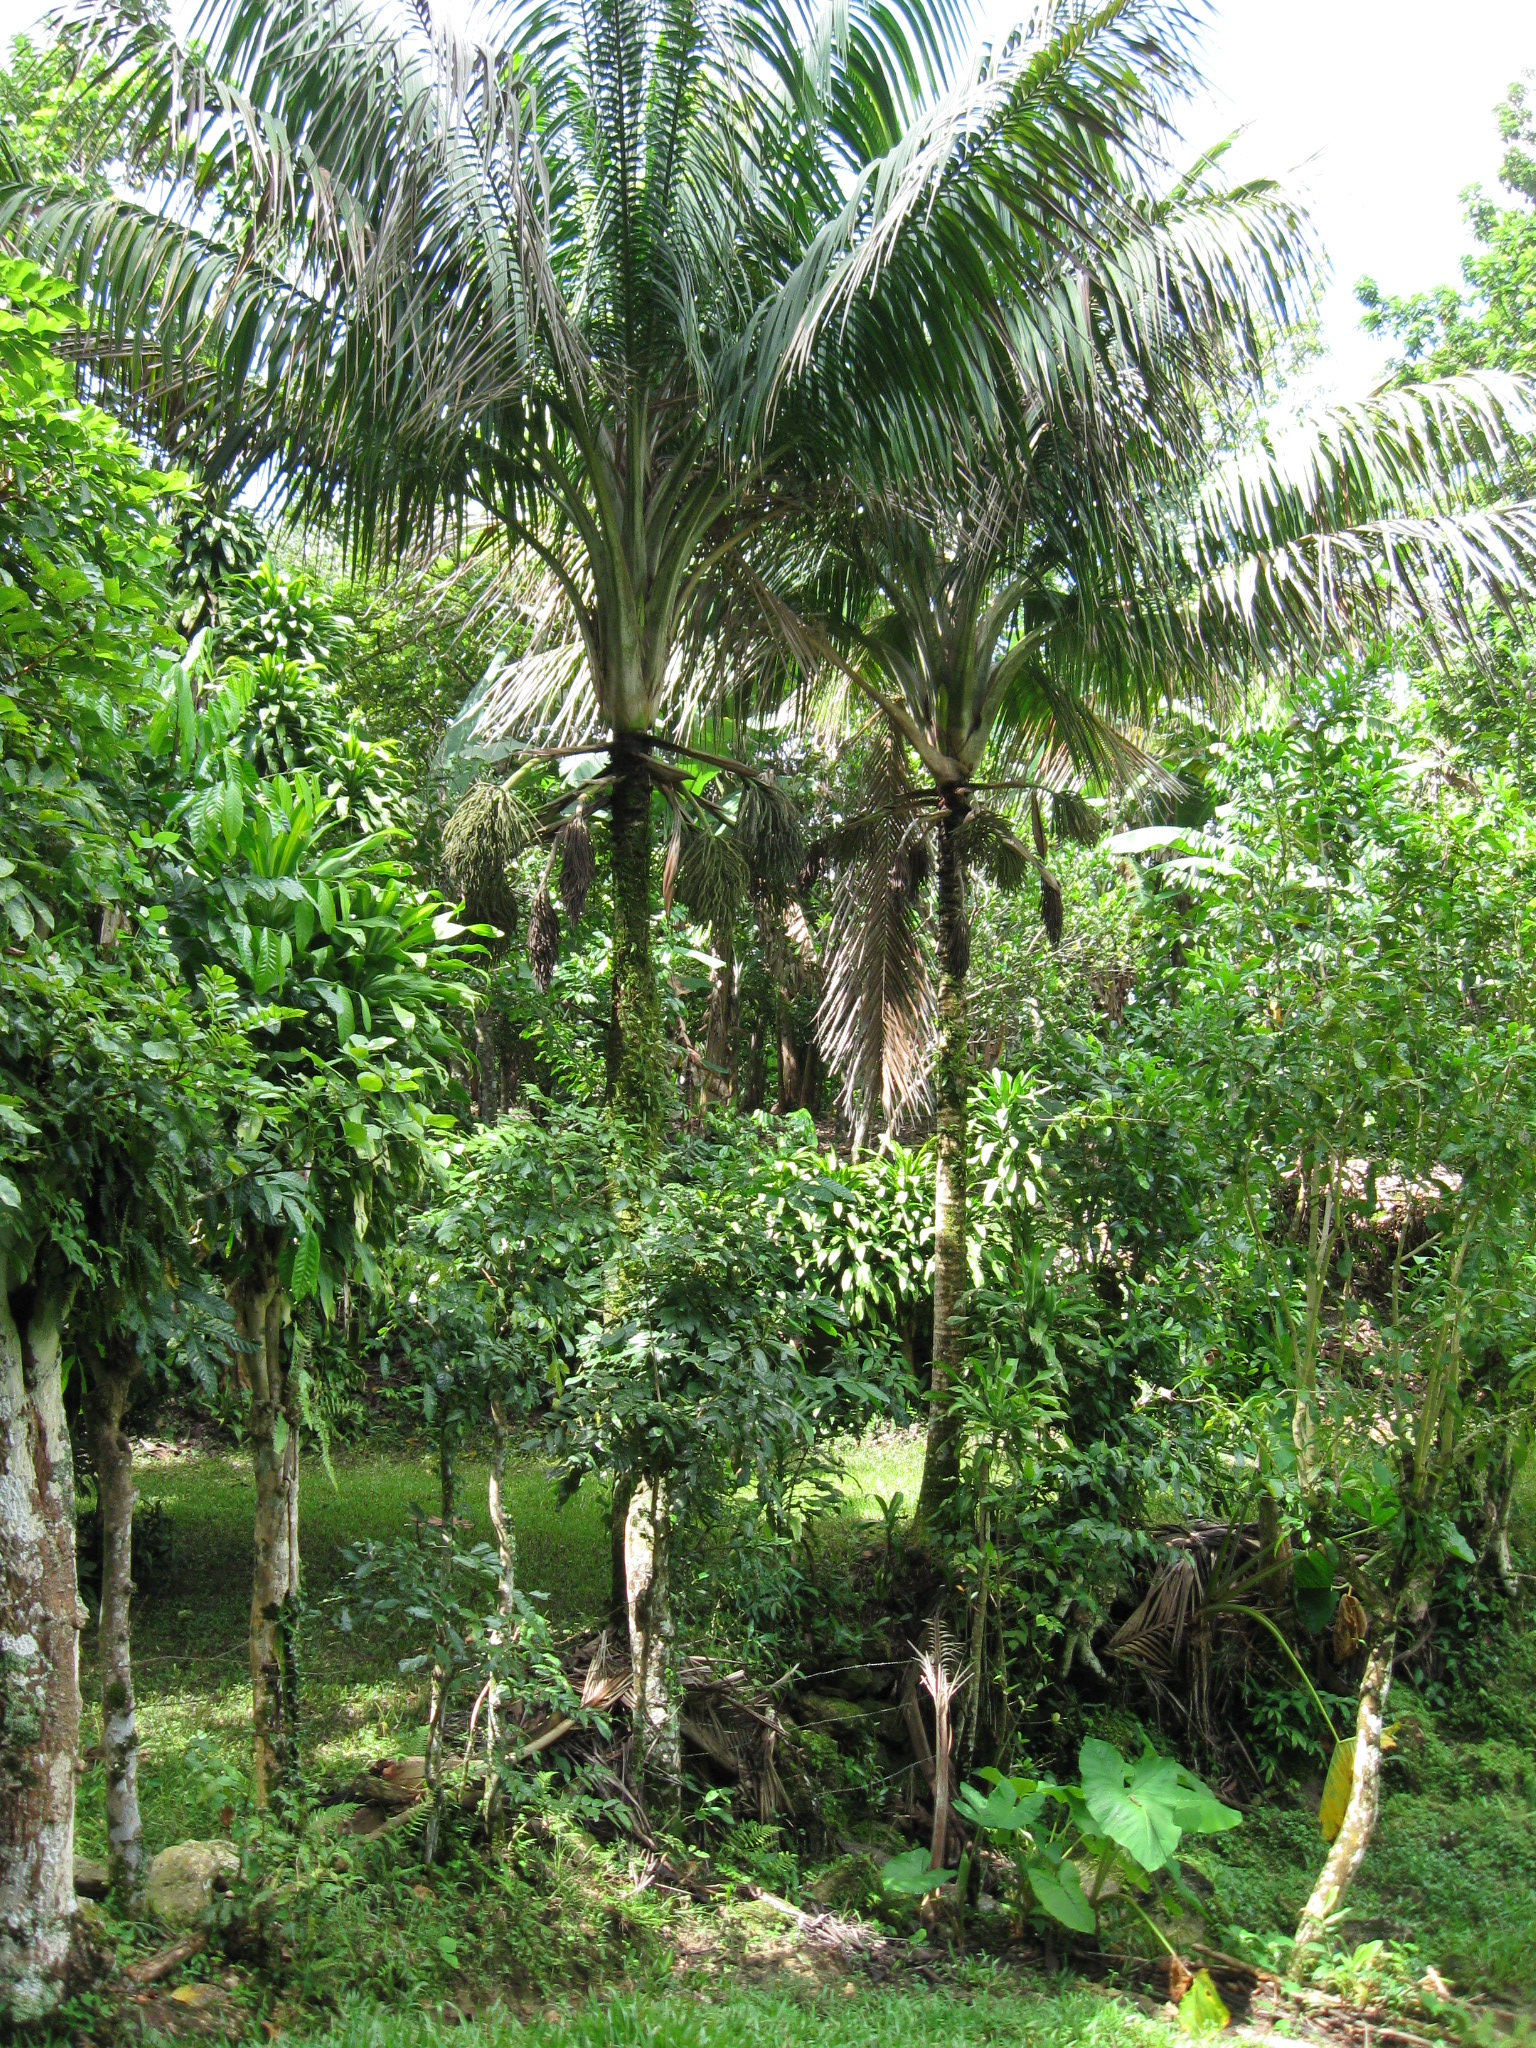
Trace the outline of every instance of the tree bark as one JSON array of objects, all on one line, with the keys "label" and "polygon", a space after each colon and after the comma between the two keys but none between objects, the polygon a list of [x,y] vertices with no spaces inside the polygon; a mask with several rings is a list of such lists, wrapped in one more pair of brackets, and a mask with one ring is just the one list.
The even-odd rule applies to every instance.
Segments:
[{"label": "tree bark", "polygon": [[256,1803],[263,1808],[292,1765],[296,1730],[296,1660],[292,1640],[299,1586],[298,1509],[298,1431],[289,1374],[284,1371],[282,1335],[286,1306],[273,1265],[267,1265],[241,1290],[237,1303],[252,1388],[250,1430],[257,1494],[254,1528],[253,1589],[249,1628],[249,1658],[252,1682]]},{"label": "tree bark", "polygon": [[670,1508],[665,1478],[643,1478],[635,1485],[626,1522],[625,1556],[632,1680],[634,1690],[632,1775],[635,1789],[654,1816],[664,1820],[676,1813],[681,1793],[681,1714],[673,1666],[674,1628],[669,1602]]},{"label": "tree bark", "polygon": [[607,1098],[622,1117],[647,1131],[659,1130],[665,1119],[667,1096],[663,1063],[660,1000],[651,955],[651,787],[648,762],[649,742],[642,736],[622,735],[615,739],[611,760],[614,783],[611,813],[611,853],[613,884],[613,939],[607,1067]]},{"label": "tree bark", "polygon": [[121,1426],[138,1364],[131,1356],[120,1364],[101,1359],[87,1393],[87,1423],[100,1494],[102,1533],[102,1570],[98,1648],[102,1705],[102,1746],[111,1879],[114,1889],[131,1903],[143,1886],[146,1870],[137,1781],[138,1742],[131,1658],[130,1609],[132,1594],[132,1522],[135,1503],[131,1443]]},{"label": "tree bark", "polygon": [[705,1071],[703,1092],[707,1100],[728,1104],[735,1091],[735,1051],[738,1016],[738,1001],[734,935],[728,924],[722,924],[713,932],[713,941],[720,964],[713,972],[705,1042]]},{"label": "tree bark", "polygon": [[62,1328],[73,1289],[26,1279],[0,1254],[0,2016],[15,2024],[38,2018],[58,2004],[63,1992],[76,1902],[73,1884],[74,1814],[79,1725],[78,1634],[86,1618],[77,1592],[73,1468],[61,1383]]},{"label": "tree bark", "polygon": [[963,792],[948,792],[941,807],[938,832],[937,905],[940,976],[935,1064],[937,1136],[932,1366],[929,1421],[923,1474],[916,1512],[917,1526],[930,1526],[946,1512],[958,1487],[962,1428],[951,1401],[951,1389],[964,1368],[965,1344],[955,1308],[969,1287],[967,1247],[967,1184],[969,1059],[965,991],[970,955],[970,936],[961,859],[955,838],[969,808]]},{"label": "tree bark", "polygon": [[1390,1690],[1395,1629],[1385,1628],[1371,1648],[1361,1685],[1356,1730],[1352,1791],[1343,1821],[1298,1926],[1292,1960],[1293,1968],[1300,1975],[1302,1958],[1325,1934],[1327,1921],[1337,1910],[1369,1847],[1379,1812],[1383,1720]]},{"label": "tree bark", "polygon": [[615,1477],[610,1504],[610,1573],[609,1628],[615,1640],[627,1640],[629,1625],[629,1600],[626,1561],[627,1528],[629,1511],[635,1488],[633,1479]]},{"label": "tree bark", "polygon": [[510,1446],[510,1435],[504,1409],[498,1401],[489,1403],[494,1435],[494,1447],[488,1482],[488,1510],[497,1546],[499,1570],[498,1589],[498,1609],[504,1616],[512,1612],[516,1575],[516,1537],[505,1505],[504,1482]]}]

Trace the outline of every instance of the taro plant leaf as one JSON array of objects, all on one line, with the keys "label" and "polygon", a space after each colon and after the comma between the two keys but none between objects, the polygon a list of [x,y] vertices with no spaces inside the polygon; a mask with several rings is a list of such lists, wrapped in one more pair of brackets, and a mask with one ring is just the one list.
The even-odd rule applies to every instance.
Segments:
[{"label": "taro plant leaf", "polygon": [[923,1848],[916,1848],[888,1860],[881,1871],[884,1890],[894,1895],[920,1897],[941,1887],[950,1881],[951,1873],[943,1869],[935,1869],[930,1866],[930,1852]]},{"label": "taro plant leaf", "polygon": [[1293,1576],[1295,1603],[1298,1616],[1311,1634],[1320,1635],[1330,1625],[1340,1597],[1340,1589],[1335,1586],[1335,1562],[1325,1549],[1311,1549],[1294,1557]]},{"label": "taro plant leaf", "polygon": [[1242,1816],[1221,1804],[1199,1780],[1173,1760],[1148,1749],[1130,1766],[1111,1745],[1090,1737],[1082,1746],[1079,1759],[1083,1794],[1090,1814],[1099,1827],[1149,1873],[1163,1868],[1178,1846],[1183,1832],[1212,1833],[1236,1825]]},{"label": "taro plant leaf", "polygon": [[1073,1931],[1086,1934],[1092,1933],[1097,1925],[1094,1909],[1083,1892],[1075,1865],[1064,1859],[1055,1869],[1043,1855],[1030,1858],[1026,1868],[1026,1874],[1038,1905],[1050,1917]]},{"label": "taro plant leaf", "polygon": [[1017,1833],[1031,1829],[1045,1803],[1045,1795],[1028,1780],[1011,1780],[999,1777],[985,1798],[976,1786],[963,1786],[955,1801],[956,1813],[970,1825],[992,1833]]}]

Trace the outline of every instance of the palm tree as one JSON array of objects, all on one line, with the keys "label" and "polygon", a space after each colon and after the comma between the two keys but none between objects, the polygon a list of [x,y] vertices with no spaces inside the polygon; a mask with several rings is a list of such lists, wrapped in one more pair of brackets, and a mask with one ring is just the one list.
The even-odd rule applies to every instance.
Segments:
[{"label": "palm tree", "polygon": [[92,315],[89,359],[189,460],[230,487],[260,476],[296,515],[332,522],[358,555],[395,558],[473,527],[538,559],[558,591],[577,664],[529,663],[511,695],[521,730],[553,747],[602,746],[615,875],[610,1092],[629,1119],[653,1125],[660,1114],[659,1004],[649,954],[652,788],[676,786],[669,762],[709,681],[710,588],[782,514],[799,453],[873,430],[893,462],[942,464],[954,442],[1087,379],[1103,333],[1160,321],[1170,300],[1208,290],[1208,247],[1106,249],[1102,228],[1152,157],[1188,75],[1186,10],[1174,0],[1075,0],[966,64],[964,0],[863,0],[816,15],[772,1],[516,0],[488,16],[483,40],[460,35],[431,3],[400,10],[378,0],[210,0],[186,42],[160,16],[105,30],[113,63],[102,104],[133,138],[144,197],[98,197],[17,182],[0,217],[42,259],[77,272]]},{"label": "palm tree", "polygon": [[[966,873],[979,866],[1010,887],[1038,872],[1047,927],[1060,927],[1061,893],[1045,865],[1042,798],[1069,833],[1085,822],[1072,792],[1148,769],[1125,725],[1145,725],[1161,697],[1194,697],[1222,709],[1250,682],[1383,630],[1396,603],[1436,632],[1472,635],[1480,600],[1506,604],[1529,592],[1536,569],[1536,506],[1494,503],[1489,495],[1536,420],[1525,391],[1509,381],[1468,379],[1384,395],[1338,412],[1283,444],[1213,464],[1203,453],[1214,409],[1230,401],[1253,360],[1204,323],[1171,331],[1140,364],[1125,357],[1079,413],[1060,409],[1005,478],[961,485],[927,508],[876,503],[867,481],[837,539],[848,590],[865,609],[862,623],[823,635],[820,648],[888,727],[879,801],[869,809],[834,902],[822,1026],[826,1056],[843,1071],[850,1106],[878,1087],[890,1113],[930,1087],[937,1109],[933,1368],[928,1440],[917,1518],[930,1523],[953,1497],[959,1470],[959,1424],[948,1393],[965,1360],[959,1303],[967,1288],[967,1103],[972,1074],[964,995],[971,948]],[[931,849],[938,977],[936,1001],[916,941],[912,916]],[[1006,806],[1028,795],[1030,845]],[[925,789],[907,783],[908,755],[920,762]]]}]

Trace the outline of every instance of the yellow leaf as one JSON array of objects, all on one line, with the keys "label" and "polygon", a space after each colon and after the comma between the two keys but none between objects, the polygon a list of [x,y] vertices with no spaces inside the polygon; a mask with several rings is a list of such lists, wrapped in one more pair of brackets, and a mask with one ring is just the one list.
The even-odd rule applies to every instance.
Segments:
[{"label": "yellow leaf", "polygon": [[216,2003],[219,1995],[216,1988],[205,1983],[190,1983],[176,1987],[169,1995],[172,2000],[195,2009]]},{"label": "yellow leaf", "polygon": [[1197,2036],[1220,2031],[1229,2025],[1231,2017],[1208,1971],[1200,1969],[1180,2001],[1178,2011],[1181,2026],[1186,2033]]},{"label": "yellow leaf", "polygon": [[1339,1832],[1346,1814],[1352,1790],[1356,1739],[1351,1737],[1337,1743],[1330,1765],[1319,1810],[1319,1827],[1323,1841],[1331,1843]]}]

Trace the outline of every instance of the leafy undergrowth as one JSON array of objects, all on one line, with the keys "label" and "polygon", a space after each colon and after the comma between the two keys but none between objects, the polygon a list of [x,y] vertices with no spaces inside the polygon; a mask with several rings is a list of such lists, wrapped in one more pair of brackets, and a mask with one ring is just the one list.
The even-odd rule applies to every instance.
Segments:
[{"label": "leafy undergrowth", "polygon": [[[494,1854],[451,1839],[445,1865],[424,1871],[409,1835],[363,1843],[336,1835],[323,1809],[262,1851],[257,1889],[280,1902],[253,1930],[249,1893],[185,1976],[209,2001],[199,2031],[255,2040],[264,2027],[340,2048],[411,2048],[439,2040],[435,2015],[459,2014],[455,2043],[514,2041],[538,2048],[714,2043],[943,2044],[1000,2037],[1061,2044],[1161,2040],[1161,2026],[1098,1986],[998,1993],[977,1962],[924,1949],[914,1910],[880,1907],[873,1863],[828,1840],[815,1857],[791,1827],[700,1816],[675,1858],[684,1867],[707,1846],[717,1887],[704,1903],[617,1834],[596,1796],[565,1789],[558,1802],[535,1802]],[[1425,2024],[1417,1990],[1431,1966],[1457,1991],[1512,2014],[1536,2008],[1536,1638],[1504,1618],[1474,1612],[1429,1684],[1399,1683],[1392,1710],[1399,1726],[1377,1841],[1349,1898],[1325,1981],[1348,2000]],[[149,1846],[217,1833],[246,1795],[250,1701],[244,1650],[251,1486],[242,1462],[206,1456],[145,1466],[139,1492],[161,1510],[145,1555],[134,1625],[142,1727],[141,1779]],[[335,1486],[317,1465],[304,1478],[306,1569],[310,1602],[304,1673],[304,1766],[312,1781],[412,1746],[424,1715],[419,1681],[399,1676],[393,1644],[336,1630],[328,1608],[346,1542],[394,1536],[413,1507],[432,1508],[436,1474],[424,1455],[338,1459]],[[1240,1827],[1190,1856],[1204,1911],[1177,1935],[1283,1970],[1289,1936],[1322,1858],[1314,1792],[1280,1780]],[[524,1584],[546,1587],[557,1633],[584,1627],[606,1604],[607,1517],[600,1493],[559,1508],[549,1475],[530,1466],[511,1486]],[[746,1882],[809,1906],[884,1918],[886,1935],[935,1961],[944,1986],[878,1991],[856,1974],[829,1987],[791,1924],[743,1892]],[[125,2008],[106,1992],[76,2008],[61,2039],[89,2042],[117,2036]],[[1115,1705],[1086,1709],[1096,1731],[1133,1754],[1140,1737],[1134,1688]],[[164,1986],[130,2018],[139,2034],[196,2019]],[[79,1801],[81,1851],[101,1853],[100,1780],[89,1771]],[[165,1938],[101,1915],[99,1931],[127,1962]],[[893,1445],[874,1474],[850,1474],[854,1498],[896,1491],[903,1446]],[[467,1460],[460,1499],[484,1536],[483,1473]],[[856,1762],[839,1724],[823,1745],[851,1784]],[[548,1999],[579,2006],[619,1995],[583,2016],[536,2021]],[[891,1847],[898,1835],[852,1816],[847,1827]],[[81,1645],[91,1719],[91,1637]]]}]

